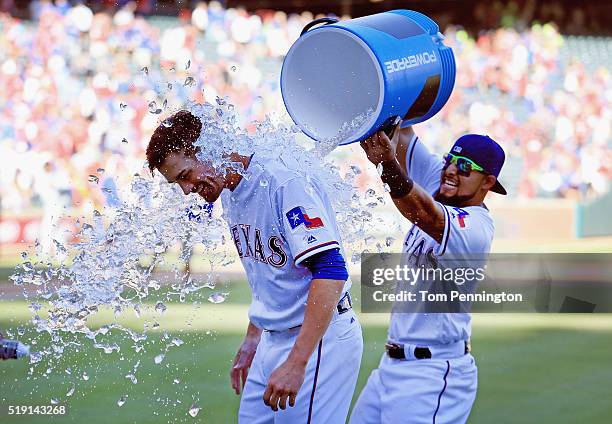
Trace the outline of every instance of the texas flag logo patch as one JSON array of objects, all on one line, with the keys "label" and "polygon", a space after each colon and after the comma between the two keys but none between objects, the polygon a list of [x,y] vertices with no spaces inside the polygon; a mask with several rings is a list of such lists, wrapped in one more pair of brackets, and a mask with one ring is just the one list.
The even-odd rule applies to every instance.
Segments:
[{"label": "texas flag logo patch", "polygon": [[452,213],[454,219],[457,221],[459,229],[462,230],[469,228],[469,213],[466,211],[460,208],[454,207],[456,208],[452,208],[456,211],[456,213]]},{"label": "texas flag logo patch", "polygon": [[324,227],[323,221],[318,217],[311,217],[307,214],[305,209],[301,206],[297,206],[286,213],[286,217],[289,223],[292,230],[294,230],[303,224],[307,229],[312,229],[322,227]]}]

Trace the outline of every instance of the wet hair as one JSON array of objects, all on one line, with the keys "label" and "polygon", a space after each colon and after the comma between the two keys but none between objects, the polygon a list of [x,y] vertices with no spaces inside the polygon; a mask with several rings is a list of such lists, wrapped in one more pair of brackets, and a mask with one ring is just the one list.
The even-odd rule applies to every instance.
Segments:
[{"label": "wet hair", "polygon": [[200,135],[202,124],[199,118],[186,110],[181,110],[170,117],[156,128],[150,140],[146,150],[146,155],[149,168],[151,172],[160,167],[169,154],[184,151],[185,155],[192,156],[199,150],[193,144]]}]

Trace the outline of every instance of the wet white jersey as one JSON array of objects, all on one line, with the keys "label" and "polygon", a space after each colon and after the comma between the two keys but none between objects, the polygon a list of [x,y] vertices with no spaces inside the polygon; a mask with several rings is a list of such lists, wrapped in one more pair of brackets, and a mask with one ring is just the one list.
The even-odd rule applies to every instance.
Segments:
[{"label": "wet white jersey", "polygon": [[[303,171],[298,172],[299,165],[292,157],[272,160],[254,155],[247,169],[247,174],[233,191],[224,190],[221,197],[225,217],[230,226],[230,232],[243,265],[252,291],[252,301],[249,311],[249,319],[260,328],[270,330],[285,330],[303,323],[305,305],[313,274],[301,263],[311,256],[329,249],[340,248],[342,255],[346,258],[341,242],[333,209],[321,182],[313,175],[306,182]],[[345,284],[344,291],[350,289],[350,278]]]},{"label": "wet white jersey", "polygon": [[[427,265],[429,259],[449,257],[456,259],[476,254],[489,254],[494,232],[494,225],[489,212],[484,205],[459,208],[441,204],[445,213],[445,223],[442,241],[439,243],[414,224],[406,235],[403,247],[404,261],[413,266]],[[469,313],[413,313],[393,312],[388,335],[391,341],[403,344],[412,344],[424,346],[469,340],[471,333],[471,319]],[[409,144],[406,157],[406,166],[410,177],[429,193],[434,194],[439,188],[443,162],[442,158],[429,152],[425,145],[415,136]],[[479,265],[472,262],[471,266]]]}]

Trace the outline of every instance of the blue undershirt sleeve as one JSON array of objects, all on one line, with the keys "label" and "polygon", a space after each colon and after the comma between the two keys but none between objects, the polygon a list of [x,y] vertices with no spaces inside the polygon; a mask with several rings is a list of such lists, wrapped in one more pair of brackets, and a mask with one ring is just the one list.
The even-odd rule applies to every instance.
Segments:
[{"label": "blue undershirt sleeve", "polygon": [[345,281],[347,280],[349,276],[345,261],[338,248],[333,248],[316,254],[304,260],[303,264],[312,272],[313,278],[330,279]]}]

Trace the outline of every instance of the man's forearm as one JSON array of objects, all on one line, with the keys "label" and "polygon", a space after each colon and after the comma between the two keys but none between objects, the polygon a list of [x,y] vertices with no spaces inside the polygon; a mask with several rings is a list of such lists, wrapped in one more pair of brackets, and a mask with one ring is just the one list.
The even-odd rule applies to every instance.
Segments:
[{"label": "man's forearm", "polygon": [[246,338],[248,339],[259,340],[261,336],[262,330],[256,326],[250,321],[249,322],[249,323],[245,337]]},{"label": "man's forearm", "polygon": [[300,332],[292,349],[288,357],[288,361],[294,361],[299,364],[306,365],[310,356],[326,331],[330,323],[344,285],[344,281],[327,279],[313,279],[311,283],[306,305],[304,319]]},{"label": "man's forearm", "polygon": [[433,197],[412,180],[401,167],[396,159],[383,162],[383,170],[381,178],[384,183],[388,184],[390,191],[389,193],[396,207],[402,215],[417,225],[439,242],[441,240],[444,226],[444,217],[443,212],[433,199]]},{"label": "man's forearm", "polygon": [[393,199],[401,198],[409,194],[414,186],[414,182],[408,176],[404,169],[400,165],[396,159],[381,162],[383,169],[381,176],[383,183],[387,184],[389,188],[389,193]]}]

